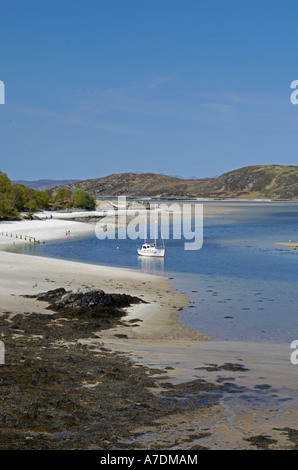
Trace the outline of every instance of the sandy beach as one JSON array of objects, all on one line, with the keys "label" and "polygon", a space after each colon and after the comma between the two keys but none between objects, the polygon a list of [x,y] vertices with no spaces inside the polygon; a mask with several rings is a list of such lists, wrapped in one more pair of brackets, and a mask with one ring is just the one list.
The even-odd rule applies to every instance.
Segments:
[{"label": "sandy beach", "polygon": [[[296,426],[298,415],[297,370],[290,362],[291,351],[288,345],[229,342],[215,342],[206,335],[202,335],[183,326],[179,320],[180,310],[189,303],[186,296],[176,293],[167,279],[132,270],[93,265],[5,252],[13,244],[25,243],[24,238],[20,239],[20,234],[36,238],[40,242],[72,236],[84,236],[94,231],[94,224],[56,218],[41,220],[0,223],[0,284],[1,297],[0,316],[6,315],[8,321],[18,314],[38,313],[48,314],[45,303],[27,296],[57,288],[74,289],[85,287],[120,293],[124,292],[142,299],[146,302],[128,307],[121,323],[112,328],[96,332],[90,337],[78,338],[77,342],[95,352],[103,347],[127,357],[135,364],[164,371],[166,375],[159,379],[157,373],[158,388],[152,389],[153,394],[157,395],[166,389],[165,383],[171,383],[178,394],[183,384],[190,392],[193,385],[203,380],[216,390],[221,385],[220,397],[210,406],[196,404],[196,408],[186,407],[184,411],[158,418],[155,426],[145,424],[135,429],[138,445],[143,448],[190,449],[202,447],[210,449],[292,449],[297,447],[297,435]],[[213,214],[226,209],[215,207],[209,209]],[[5,346],[7,338],[1,334]],[[9,353],[9,341],[5,351]]]},{"label": "sandy beach", "polygon": [[298,249],[298,245],[297,243],[285,242],[276,242],[276,245],[280,245],[285,247],[295,249],[295,250]]}]

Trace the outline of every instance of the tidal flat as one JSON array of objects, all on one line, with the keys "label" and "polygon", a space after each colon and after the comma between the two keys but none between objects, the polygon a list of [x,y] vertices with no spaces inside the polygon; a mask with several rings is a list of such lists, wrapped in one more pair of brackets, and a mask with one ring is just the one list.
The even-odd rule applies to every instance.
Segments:
[{"label": "tidal flat", "polygon": [[[248,340],[246,323],[255,329],[251,308],[225,310],[232,298],[226,289],[219,290],[222,284],[199,276],[200,283],[191,284],[190,293],[185,289],[188,278],[182,280],[175,275],[162,276],[147,274],[141,270],[99,265],[63,259],[0,251],[1,339],[5,347],[5,363],[0,366],[1,382],[1,443],[2,449],[133,449],[193,450],[210,449],[297,449],[298,428],[297,371],[291,360],[290,342],[263,341]],[[214,235],[219,219],[223,222],[219,227],[231,230],[222,204],[218,220],[210,218],[211,233],[207,232],[205,250],[199,253],[202,270],[214,265],[203,261],[204,257],[222,254],[238,245],[243,256],[257,255],[260,260],[266,257],[266,267],[271,277],[280,275],[289,263],[294,271],[294,253],[274,248],[273,234],[264,233],[264,216],[268,210],[267,206],[258,217],[266,245],[255,247],[245,229],[245,240],[217,239]],[[109,294],[126,294],[137,297],[143,301],[125,307],[107,319],[89,316],[80,317],[54,309],[37,295],[54,289],[65,289],[65,293],[82,289],[99,289]],[[42,241],[37,247],[48,246],[47,240],[62,239],[69,228],[73,237],[90,234],[95,228],[79,221],[33,221],[26,225],[26,232]],[[236,326],[245,329],[245,335],[235,339],[212,339],[213,334],[221,329],[220,317],[232,322],[221,334],[225,338],[227,330],[231,335]],[[283,331],[272,321],[282,321],[289,331],[288,323],[280,315],[275,303],[268,297],[268,306],[272,314],[265,330]],[[242,296],[262,293],[246,281]],[[5,250],[13,237],[2,236],[1,247]],[[254,209],[245,222],[246,230],[255,218]],[[9,224],[11,231],[16,228],[21,234],[23,223]],[[229,257],[229,263],[220,263],[223,267],[234,268]],[[253,305],[259,307],[259,297],[253,297]],[[71,241],[66,245],[74,250],[78,247]],[[265,310],[256,308],[259,320]],[[198,319],[198,329],[192,328],[194,318]],[[212,321],[202,330],[205,318]],[[208,304],[212,306],[213,316],[209,317]],[[186,313],[192,322],[184,322]],[[278,263],[279,271],[270,269]],[[219,308],[217,317],[214,302]],[[114,252],[123,256],[121,249]],[[273,278],[272,285],[280,281]],[[297,330],[291,327],[290,335]],[[268,221],[268,232],[272,223]]]},{"label": "tidal flat", "polygon": [[[143,449],[143,435],[140,440],[138,428],[146,426],[152,432],[161,425],[157,422],[171,416],[184,413],[186,408],[196,410],[213,406],[227,386],[223,384],[214,385],[204,380],[197,380],[181,385],[173,385],[167,381],[166,371],[137,365],[123,354],[110,351],[103,346],[88,346],[80,343],[81,338],[92,338],[94,332],[122,321],[118,315],[106,322],[89,317],[82,319],[59,313],[29,313],[13,315],[5,314],[1,316],[1,330],[6,346],[6,363],[0,367],[1,401],[1,450],[14,450],[133,449]],[[192,431],[179,443],[190,449],[206,448],[199,445],[200,437],[206,437],[206,431],[191,437]],[[172,441],[160,443],[156,440],[154,448],[171,448]]]}]

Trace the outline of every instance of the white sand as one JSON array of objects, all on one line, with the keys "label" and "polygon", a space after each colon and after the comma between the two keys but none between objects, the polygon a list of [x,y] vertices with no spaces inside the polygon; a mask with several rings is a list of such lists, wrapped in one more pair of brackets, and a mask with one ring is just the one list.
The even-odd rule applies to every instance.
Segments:
[{"label": "white sand", "polygon": [[68,236],[66,232],[70,231],[70,236],[84,236],[94,232],[94,228],[92,225],[82,222],[78,222],[56,219],[29,220],[25,220],[9,222],[0,222],[0,249],[5,249],[14,245],[20,245],[20,244],[33,242],[33,238],[37,241],[42,242],[58,239],[62,239]]}]

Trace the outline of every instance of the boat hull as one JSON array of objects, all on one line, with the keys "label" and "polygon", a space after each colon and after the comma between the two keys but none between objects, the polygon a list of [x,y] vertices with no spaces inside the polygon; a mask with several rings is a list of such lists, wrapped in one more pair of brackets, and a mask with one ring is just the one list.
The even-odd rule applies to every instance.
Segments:
[{"label": "boat hull", "polygon": [[137,249],[138,253],[140,256],[153,257],[164,257],[165,253],[165,250],[163,249],[149,250],[143,250]]}]

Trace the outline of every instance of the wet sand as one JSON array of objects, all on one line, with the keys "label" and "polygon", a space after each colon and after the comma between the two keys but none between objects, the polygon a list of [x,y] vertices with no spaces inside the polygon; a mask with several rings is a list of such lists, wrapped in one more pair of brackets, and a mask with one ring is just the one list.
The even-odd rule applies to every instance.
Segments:
[{"label": "wet sand", "polygon": [[[198,379],[206,381],[215,385],[219,383],[230,384],[231,388],[225,391],[216,405],[211,408],[191,411],[184,416],[177,416],[169,430],[168,422],[161,423],[161,428],[157,429],[158,437],[149,430],[143,430],[145,445],[150,445],[159,440],[177,442],[177,435],[181,439],[179,444],[174,444],[173,448],[180,449],[182,440],[189,436],[189,428],[197,431],[208,430],[209,435],[200,439],[200,445],[213,449],[246,449],[267,447],[273,449],[290,449],[295,447],[289,436],[296,435],[298,412],[297,367],[290,362],[291,351],[290,345],[243,342],[213,341],[206,338],[193,339],[181,336],[163,335],[149,335],[150,328],[139,329],[129,332],[120,326],[112,330],[107,330],[99,334],[100,339],[108,347],[115,351],[128,352],[135,362],[155,368],[164,368],[173,384],[189,383]],[[131,310],[136,316],[138,307],[134,306]]]},{"label": "wet sand", "polygon": [[[135,441],[131,438],[126,444],[147,449],[192,449],[202,447],[212,449],[295,449],[298,444],[297,366],[292,365],[290,345],[280,345],[242,342],[216,342],[185,327],[179,321],[180,310],[189,302],[185,296],[176,293],[166,279],[131,270],[92,265],[4,252],[0,250],[0,288],[1,296],[0,315],[12,316],[33,312],[41,314],[49,314],[44,303],[24,296],[61,287],[72,289],[80,287],[99,288],[109,292],[127,293],[141,298],[147,303],[130,306],[122,322],[110,329],[95,332],[89,337],[77,337],[75,342],[95,352],[103,347],[131,359],[134,364],[149,368],[155,376],[154,371],[161,370],[166,374],[161,377],[157,372],[151,392],[158,397],[166,391],[166,396],[191,397],[192,402],[181,410],[178,406],[165,416],[157,414],[155,424],[142,425],[138,422],[134,431]],[[43,241],[64,236],[68,226],[77,235],[87,234],[94,226],[78,222],[62,221],[56,227],[46,231],[35,224],[26,227],[32,236],[39,234]],[[212,385],[207,390],[217,398],[211,405],[201,390],[197,390],[198,380]],[[0,243],[2,250],[8,247],[4,235]],[[93,391],[100,390],[97,386],[95,380]],[[16,224],[10,224],[11,228],[17,228]],[[125,437],[121,444],[125,446]]]}]

